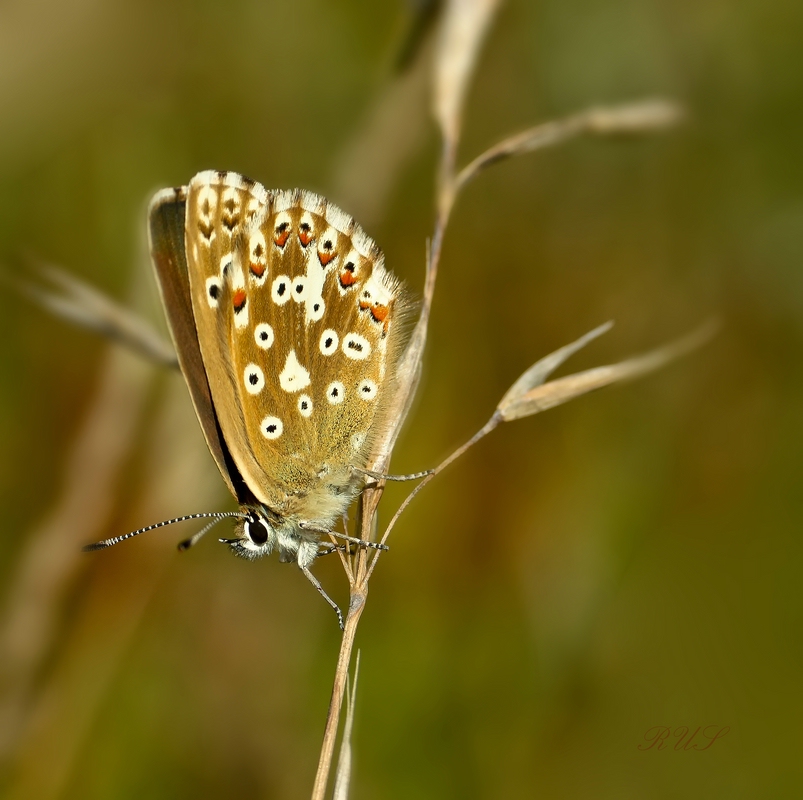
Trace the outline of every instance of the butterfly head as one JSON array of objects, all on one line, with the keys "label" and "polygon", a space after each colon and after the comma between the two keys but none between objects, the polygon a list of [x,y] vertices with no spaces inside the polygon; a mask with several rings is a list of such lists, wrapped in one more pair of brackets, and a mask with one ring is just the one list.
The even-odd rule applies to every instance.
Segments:
[{"label": "butterfly head", "polygon": [[254,560],[270,554],[275,548],[277,544],[277,533],[266,514],[257,509],[246,508],[242,518],[238,519],[234,530],[235,538],[220,538],[221,543],[228,544],[234,555],[249,560]]}]

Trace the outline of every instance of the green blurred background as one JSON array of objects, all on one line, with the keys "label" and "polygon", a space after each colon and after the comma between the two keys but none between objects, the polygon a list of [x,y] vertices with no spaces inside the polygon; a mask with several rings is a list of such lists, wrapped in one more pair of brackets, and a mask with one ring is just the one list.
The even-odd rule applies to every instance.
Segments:
[{"label": "green blurred background", "polygon": [[[460,198],[446,240],[422,387],[392,463],[396,472],[432,467],[484,422],[510,383],[533,361],[612,317],[616,328],[570,362],[572,372],[649,349],[718,315],[724,328],[709,346],[646,380],[609,389],[497,431],[429,487],[403,519],[375,576],[357,640],[363,658],[355,728],[353,798],[550,798],[801,797],[803,626],[800,454],[803,443],[803,130],[802,5],[788,0],[638,2],[634,0],[509,0],[489,33],[468,101],[461,161],[525,126],[596,105],[661,95],[684,102],[690,119],[676,131],[641,139],[586,139],[493,167]],[[6,287],[0,295],[0,425],[3,534],[0,545],[0,792],[11,798],[298,798],[311,791],[339,639],[333,615],[298,572],[272,559],[250,565],[231,558],[212,538],[179,557],[174,544],[192,529],[169,529],[90,557],[78,545],[178,514],[231,507],[179,378],[46,314]],[[0,257],[5,273],[31,275],[31,263],[57,263],[164,327],[145,252],[145,207],[151,193],[208,168],[238,170],[272,187],[303,187],[320,192],[356,216],[384,250],[390,267],[420,293],[439,141],[429,115],[430,40],[400,77],[392,67],[412,22],[412,7],[400,2],[88,0],[33,0],[0,5]],[[638,749],[653,726],[731,728],[707,750]],[[347,582],[333,558],[319,563],[316,574],[342,604]],[[405,493],[396,487],[385,497],[384,520]]]}]

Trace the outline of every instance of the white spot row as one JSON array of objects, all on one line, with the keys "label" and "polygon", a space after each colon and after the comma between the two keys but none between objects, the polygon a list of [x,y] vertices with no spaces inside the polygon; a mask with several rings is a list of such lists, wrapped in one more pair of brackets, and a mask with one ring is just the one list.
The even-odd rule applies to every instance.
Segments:
[{"label": "white spot row", "polygon": [[[349,358],[355,360],[364,360],[368,358],[371,352],[371,344],[366,338],[353,332],[346,334],[343,340],[342,347],[342,352]],[[337,333],[331,329],[326,329],[321,335],[319,342],[319,349],[322,355],[329,356],[333,354],[337,351],[339,343],[339,338]]]},{"label": "white spot row", "polygon": [[[333,405],[340,404],[345,400],[346,394],[346,390],[344,384],[338,380],[329,384],[326,390],[326,396],[329,403]],[[357,396],[364,401],[370,401],[376,398],[378,391],[378,387],[376,383],[369,379],[365,379],[358,384],[357,389]]]},{"label": "white spot row", "polygon": [[[291,351],[292,361],[288,356],[288,362],[279,378],[281,388],[288,393],[293,393],[307,387],[310,383],[308,371],[298,364],[295,354]],[[264,372],[258,365],[251,363],[246,366],[243,377],[244,387],[249,394],[254,395],[261,393],[265,386]],[[334,381],[327,386],[326,393],[327,400],[330,404],[335,405],[342,403],[346,396],[346,390],[344,384],[339,381]],[[377,383],[369,379],[365,379],[357,385],[357,396],[362,400],[371,401],[376,398],[378,391]],[[299,396],[298,409],[306,418],[312,414],[312,400],[308,395],[304,394]]]},{"label": "white spot row", "polygon": [[[306,302],[310,304],[308,296],[306,276],[299,276],[293,279],[286,275],[279,275],[273,281],[271,287],[271,298],[276,305],[283,306],[291,299],[298,303]],[[322,298],[318,297],[312,304],[307,313],[308,320],[317,321],[323,316],[325,308]]]},{"label": "white spot row", "polygon": [[[273,416],[266,416],[259,426],[264,437],[270,440],[278,439],[283,434],[283,424],[280,418]],[[345,398],[345,388],[341,382],[333,382],[327,388],[326,394],[328,402],[333,405],[341,404]],[[297,408],[302,417],[309,418],[313,412],[313,402],[309,395],[301,394],[297,402]],[[375,399],[377,388],[373,381],[367,380],[362,382],[358,388],[358,393],[361,398],[367,400]],[[352,438],[352,446],[356,451],[360,448],[364,440],[364,434],[355,434]]]}]

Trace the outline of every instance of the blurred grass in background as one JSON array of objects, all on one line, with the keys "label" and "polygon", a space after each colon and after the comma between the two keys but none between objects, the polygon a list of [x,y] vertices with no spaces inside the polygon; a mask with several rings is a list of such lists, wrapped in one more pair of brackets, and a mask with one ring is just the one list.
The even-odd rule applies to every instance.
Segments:
[{"label": "blurred grass in background", "polygon": [[[691,119],[675,132],[645,139],[586,140],[500,165],[482,176],[460,200],[447,235],[423,385],[393,461],[396,472],[431,467],[482,424],[513,379],[533,361],[607,319],[617,319],[615,330],[572,362],[572,371],[647,350],[718,314],[725,328],[710,346],[654,376],[583,399],[542,416],[503,427],[428,488],[403,521],[376,577],[359,638],[362,668],[355,737],[354,798],[800,796],[803,617],[800,466],[803,441],[803,119],[802,6],[788,2],[508,1],[490,33],[466,109],[463,162],[511,131],[595,105],[660,95],[684,102]],[[180,376],[160,372],[45,314],[5,289],[0,297],[0,485],[2,492],[0,659],[0,786],[12,798],[304,797],[312,783],[339,636],[330,611],[298,573],[273,559],[254,564],[235,561],[211,540],[179,558],[173,546],[188,530],[165,530],[97,556],[80,556],[77,544],[179,514],[227,507],[230,501],[205,448]],[[354,215],[383,248],[391,269],[420,291],[425,241],[431,230],[437,139],[427,108],[427,52],[399,78],[391,69],[411,13],[403,3],[133,2],[33,0],[0,8],[0,257],[6,272],[22,273],[30,259],[57,263],[163,325],[144,246],[145,206],[152,192],[208,168],[238,170],[270,186],[317,190]],[[706,751],[638,750],[647,729],[730,725],[730,732]],[[70,481],[85,493],[69,541],[46,523]],[[331,559],[316,570],[335,598],[346,596],[341,567]],[[109,415],[92,447],[75,454],[102,406]],[[393,487],[386,498],[386,516],[404,491]]]}]

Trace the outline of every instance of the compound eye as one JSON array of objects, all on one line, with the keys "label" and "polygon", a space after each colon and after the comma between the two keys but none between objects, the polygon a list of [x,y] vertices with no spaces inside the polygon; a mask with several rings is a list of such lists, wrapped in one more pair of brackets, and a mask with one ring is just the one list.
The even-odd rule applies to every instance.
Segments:
[{"label": "compound eye", "polygon": [[247,520],[244,527],[245,533],[252,542],[257,545],[265,545],[268,539],[268,531],[267,527],[263,521],[259,519]]}]

